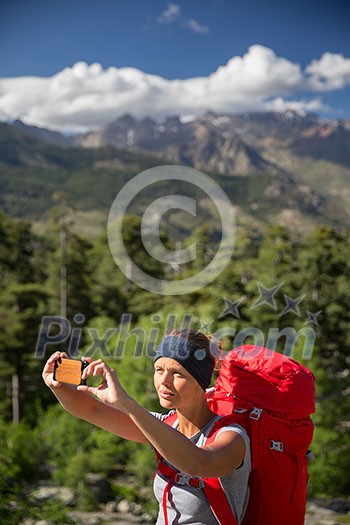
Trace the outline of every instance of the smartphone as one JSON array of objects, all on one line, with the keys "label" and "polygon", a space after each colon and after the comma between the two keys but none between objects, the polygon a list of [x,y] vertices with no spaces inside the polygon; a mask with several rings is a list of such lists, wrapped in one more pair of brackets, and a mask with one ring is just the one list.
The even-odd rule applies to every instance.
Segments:
[{"label": "smartphone", "polygon": [[66,358],[60,358],[59,360],[55,361],[55,365],[53,378],[57,381],[74,385],[87,385],[86,379],[84,380],[81,378],[83,370],[87,367],[89,363],[85,361],[78,360]]}]

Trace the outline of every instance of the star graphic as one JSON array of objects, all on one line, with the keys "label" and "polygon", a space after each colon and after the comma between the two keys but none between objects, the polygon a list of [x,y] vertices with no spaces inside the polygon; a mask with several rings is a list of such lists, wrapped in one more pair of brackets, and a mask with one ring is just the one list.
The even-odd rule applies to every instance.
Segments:
[{"label": "star graphic", "polygon": [[225,310],[220,314],[219,319],[226,316],[227,315],[232,315],[237,318],[240,319],[240,313],[238,308],[244,298],[241,298],[235,301],[232,301],[224,297],[225,305]]},{"label": "star graphic", "polygon": [[208,322],[200,321],[200,331],[210,332],[210,328],[211,322]]},{"label": "star graphic", "polygon": [[306,324],[311,323],[317,326],[318,326],[318,322],[317,319],[320,314],[321,314],[322,310],[318,311],[319,312],[314,313],[307,311],[308,317],[308,319],[303,323]]},{"label": "star graphic", "polygon": [[274,297],[278,290],[282,287],[284,283],[283,282],[276,285],[270,288],[267,288],[261,284],[262,283],[257,282],[257,286],[259,290],[260,295],[254,304],[255,305],[252,305],[250,309],[253,309],[258,307],[264,304],[266,304],[270,306],[274,309],[276,310],[276,305]]},{"label": "star graphic", "polygon": [[305,297],[305,295],[299,297],[295,299],[293,299],[287,295],[285,294],[284,293],[284,297],[286,304],[286,306],[280,314],[279,317],[288,313],[288,312],[292,312],[296,314],[298,316],[300,316],[300,312],[298,307],[301,302]]}]

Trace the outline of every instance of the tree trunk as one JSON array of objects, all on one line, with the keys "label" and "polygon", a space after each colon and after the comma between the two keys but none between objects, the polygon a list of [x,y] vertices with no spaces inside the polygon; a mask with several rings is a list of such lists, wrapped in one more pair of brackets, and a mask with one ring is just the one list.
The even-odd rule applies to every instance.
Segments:
[{"label": "tree trunk", "polygon": [[17,374],[13,374],[12,377],[12,417],[13,423],[18,424],[20,420],[20,412],[19,391],[19,375]]}]

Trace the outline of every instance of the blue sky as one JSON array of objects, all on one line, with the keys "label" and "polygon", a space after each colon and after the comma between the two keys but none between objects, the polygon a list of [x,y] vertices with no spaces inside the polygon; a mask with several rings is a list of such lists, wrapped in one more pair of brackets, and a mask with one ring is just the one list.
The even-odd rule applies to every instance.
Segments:
[{"label": "blue sky", "polygon": [[[0,119],[20,118],[28,122],[64,130],[80,130],[97,127],[128,110],[138,117],[149,115],[160,119],[171,113],[189,117],[207,110],[235,112],[268,109],[282,110],[290,107],[304,111],[313,111],[330,118],[350,118],[350,2],[346,0],[320,1],[308,0],[291,2],[247,0],[175,0],[171,2],[160,0],[59,0],[2,0],[0,7]],[[100,106],[100,117],[96,108],[91,112],[91,105]]]}]

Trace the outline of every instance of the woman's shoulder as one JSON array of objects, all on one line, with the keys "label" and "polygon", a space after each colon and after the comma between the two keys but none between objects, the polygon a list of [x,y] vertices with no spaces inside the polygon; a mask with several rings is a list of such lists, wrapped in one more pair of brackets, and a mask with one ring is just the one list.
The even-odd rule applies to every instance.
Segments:
[{"label": "woman's shoulder", "polygon": [[240,435],[249,446],[250,442],[250,439],[246,430],[246,429],[234,421],[230,422],[226,417],[222,417],[217,421],[218,429],[216,432],[215,438],[217,438],[221,433],[229,431],[234,432]]}]

